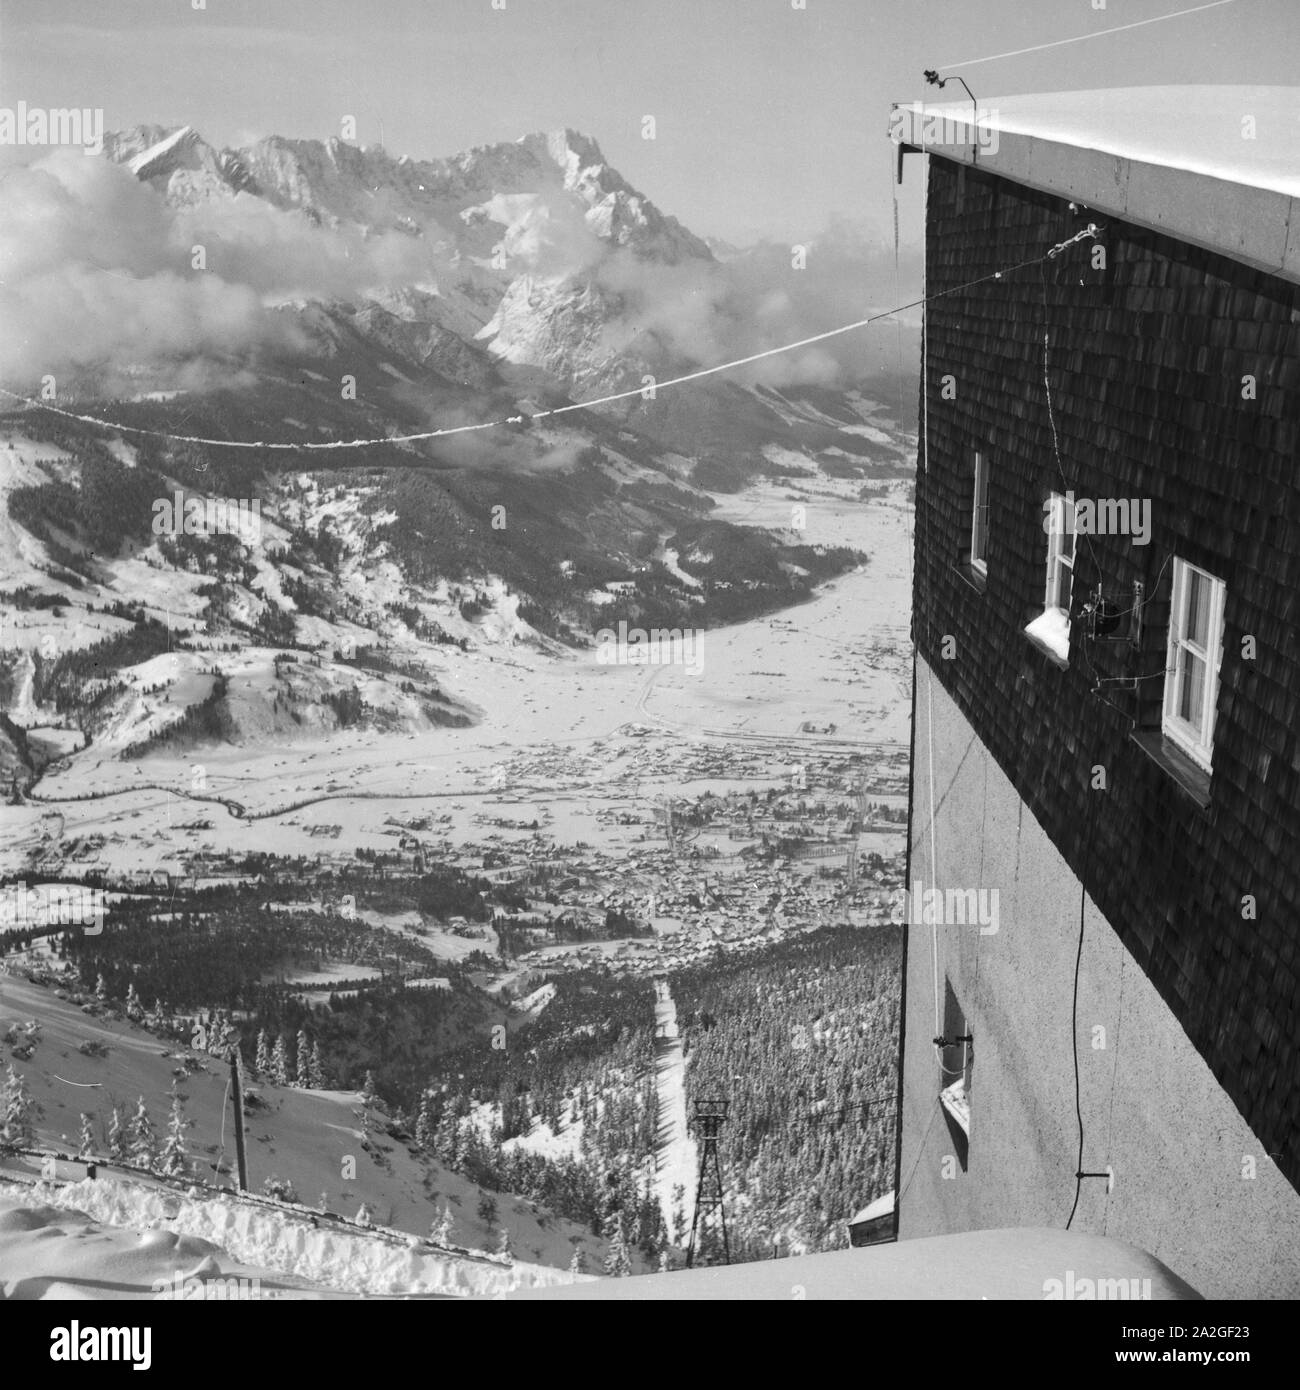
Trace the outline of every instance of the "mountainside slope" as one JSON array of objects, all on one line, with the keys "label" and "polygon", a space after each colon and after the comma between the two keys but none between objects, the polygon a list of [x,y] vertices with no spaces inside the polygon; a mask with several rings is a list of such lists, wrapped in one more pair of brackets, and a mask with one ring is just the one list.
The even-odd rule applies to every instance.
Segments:
[{"label": "mountainside slope", "polygon": [[[250,1190],[262,1193],[268,1180],[306,1205],[353,1219],[364,1206],[375,1224],[425,1236],[445,1201],[453,1213],[450,1241],[472,1249],[495,1251],[503,1227],[518,1259],[567,1269],[576,1243],[591,1270],[600,1268],[609,1242],[527,1200],[497,1193],[498,1218],[491,1224],[478,1212],[483,1190],[465,1178],[411,1152],[408,1140],[393,1135],[381,1108],[367,1108],[357,1093],[279,1087],[258,1079],[247,1112]],[[195,1177],[214,1186],[234,1186],[235,1149],[228,1069],[219,1058],[164,1042],[124,1019],[89,1015],[50,988],[10,975],[0,977],[0,1035],[31,1019],[40,1019],[38,1039],[31,1059],[11,1059],[43,1113],[36,1127],[37,1147],[74,1155],[78,1151],[81,1113],[89,1113],[98,1155],[107,1156],[109,1114],[116,1104],[130,1120],[142,1095],[160,1134],[165,1132],[170,1090],[175,1082],[183,1095]],[[97,1044],[105,1055],[83,1055],[83,1044]],[[187,1068],[185,1057],[195,1058],[197,1070]]]}]

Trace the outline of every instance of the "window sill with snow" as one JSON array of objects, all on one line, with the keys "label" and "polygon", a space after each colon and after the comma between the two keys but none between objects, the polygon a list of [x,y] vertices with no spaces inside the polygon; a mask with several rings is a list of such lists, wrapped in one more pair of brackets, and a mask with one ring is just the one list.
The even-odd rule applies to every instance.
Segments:
[{"label": "window sill with snow", "polygon": [[1024,628],[1024,635],[1035,647],[1061,669],[1068,669],[1069,645],[1069,619],[1066,612],[1059,608],[1048,608]]}]

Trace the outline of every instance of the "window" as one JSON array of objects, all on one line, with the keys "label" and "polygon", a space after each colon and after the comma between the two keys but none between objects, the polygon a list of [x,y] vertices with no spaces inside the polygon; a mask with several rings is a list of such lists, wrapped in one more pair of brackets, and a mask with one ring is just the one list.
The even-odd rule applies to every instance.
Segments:
[{"label": "window", "polygon": [[949,980],[945,981],[944,1035],[935,1041],[939,1048],[940,1078],[940,1101],[956,1156],[963,1171],[967,1170],[971,1116],[971,1088],[973,1065],[972,1037]]},{"label": "window", "polygon": [[1045,610],[1058,610],[1068,616],[1070,608],[1075,551],[1077,542],[1076,517],[1072,499],[1053,493],[1048,504],[1048,545]]},{"label": "window", "polygon": [[976,451],[973,494],[970,559],[970,567],[981,576],[987,576],[988,490],[988,458],[983,454]]},{"label": "window", "polygon": [[1207,771],[1211,768],[1212,748],[1222,650],[1226,584],[1198,567],[1175,557],[1173,564],[1173,586],[1161,732]]},{"label": "window", "polygon": [[1075,503],[1072,496],[1053,493],[1044,505],[1044,526],[1048,540],[1044,612],[1026,626],[1025,633],[1036,645],[1063,667],[1068,663],[1070,621],[1069,617],[1077,536]]}]

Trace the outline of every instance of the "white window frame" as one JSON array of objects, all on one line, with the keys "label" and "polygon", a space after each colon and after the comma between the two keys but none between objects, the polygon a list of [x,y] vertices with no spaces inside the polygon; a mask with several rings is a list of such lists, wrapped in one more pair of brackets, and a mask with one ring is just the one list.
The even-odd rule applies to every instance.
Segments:
[{"label": "white window frame", "polygon": [[[1224,615],[1226,604],[1226,582],[1198,566],[1174,556],[1172,588],[1161,732],[1206,771],[1211,770],[1220,667],[1223,653]],[[1200,724],[1187,720],[1178,711],[1189,656],[1203,663]],[[1187,635],[1187,630],[1193,575],[1208,581],[1208,609],[1205,646],[1200,646]]]},{"label": "white window frame", "polygon": [[[1054,609],[1064,612],[1068,620],[1072,596],[1073,574],[1077,544],[1077,508],[1066,527],[1066,512],[1069,500],[1064,494],[1051,493],[1050,502],[1044,607],[1046,612]],[[1059,603],[1062,570],[1069,576],[1065,586],[1065,603]]]},{"label": "white window frame", "polygon": [[987,558],[988,528],[988,494],[989,480],[987,455],[978,451],[974,454],[975,464],[973,490],[970,553],[970,566],[974,572],[986,578],[988,573]]}]

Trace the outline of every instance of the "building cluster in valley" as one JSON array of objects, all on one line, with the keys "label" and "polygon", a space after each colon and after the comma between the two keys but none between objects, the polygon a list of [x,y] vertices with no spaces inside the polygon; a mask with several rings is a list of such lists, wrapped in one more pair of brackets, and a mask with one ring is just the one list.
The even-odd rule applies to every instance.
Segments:
[{"label": "building cluster in valley", "polygon": [[[294,885],[301,909],[337,911],[353,902],[365,921],[417,938],[436,956],[460,960],[478,950],[500,962],[500,975],[581,968],[599,963],[620,972],[652,974],[823,926],[872,927],[888,923],[894,891],[903,883],[908,751],[892,744],[864,750],[842,741],[807,739],[771,745],[727,739],[665,740],[660,732],[630,725],[621,740],[582,748],[551,746],[512,753],[509,762],[462,770],[466,792],[425,805],[377,799],[366,827],[372,847],[359,852],[339,832],[347,804],[333,799],[274,820],[281,830],[258,855],[216,845],[207,820],[176,827],[186,835],[163,866],[148,877],[185,890],[268,877]],[[447,865],[495,886],[487,921],[368,907],[366,889],[429,873]],[[63,839],[64,869],[93,872],[119,835]],[[308,836],[311,847],[294,853],[284,831]]]}]

